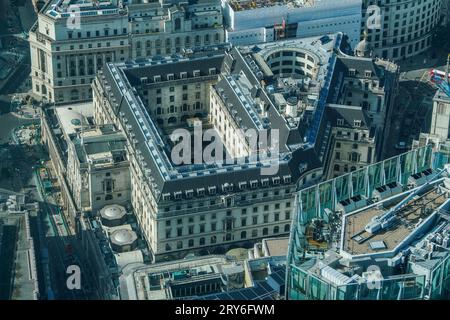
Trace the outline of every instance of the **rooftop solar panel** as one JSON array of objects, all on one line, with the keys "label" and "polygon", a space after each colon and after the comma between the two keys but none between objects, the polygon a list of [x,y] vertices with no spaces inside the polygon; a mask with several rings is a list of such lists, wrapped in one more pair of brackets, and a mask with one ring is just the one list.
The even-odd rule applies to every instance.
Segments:
[{"label": "rooftop solar panel", "polygon": [[254,287],[248,288],[239,289],[228,292],[219,293],[198,297],[191,297],[192,299],[201,300],[273,300],[273,297],[276,292],[271,286],[264,281],[262,282],[257,282]]}]

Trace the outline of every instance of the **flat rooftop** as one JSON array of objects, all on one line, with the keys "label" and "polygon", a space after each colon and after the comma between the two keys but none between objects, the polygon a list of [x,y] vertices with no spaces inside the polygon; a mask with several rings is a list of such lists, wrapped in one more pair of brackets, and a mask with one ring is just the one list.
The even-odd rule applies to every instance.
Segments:
[{"label": "flat rooftop", "polygon": [[59,120],[60,125],[65,134],[68,135],[76,133],[76,130],[82,128],[80,127],[88,124],[87,118],[93,116],[93,105],[92,100],[91,102],[74,104],[57,107],[54,109],[57,116]]},{"label": "flat rooftop", "polygon": [[408,203],[396,212],[397,219],[392,226],[379,231],[374,234],[365,231],[365,226],[370,222],[373,217],[382,215],[388,210],[382,209],[375,206],[369,208],[344,217],[343,232],[344,232],[343,243],[343,250],[353,255],[376,253],[384,251],[392,251],[405,239],[413,232],[417,225],[421,223],[441,206],[447,199],[446,195],[438,192],[437,186],[421,195],[413,197]]},{"label": "flat rooftop", "polygon": [[[67,18],[74,14],[78,16],[91,16],[104,15],[117,14],[119,13],[119,9],[116,4],[117,1],[113,0],[110,1],[106,0],[92,1],[94,0],[51,0],[43,7],[42,12],[44,12],[49,16],[56,18]],[[72,9],[76,6],[76,10]]]},{"label": "flat rooftop", "polygon": [[263,245],[264,243],[266,250],[267,248],[267,254],[270,256],[283,256],[287,255],[288,249],[289,237],[282,237],[284,238],[279,238],[263,239]]},{"label": "flat rooftop", "polygon": [[165,283],[170,283],[171,286],[175,285],[188,286],[192,283],[204,281],[220,277],[223,271],[222,267],[235,266],[223,256],[212,256],[197,257],[149,265],[141,265],[131,266],[123,270],[123,274],[120,279],[121,294],[122,299],[139,300],[159,300],[169,298],[168,289]]},{"label": "flat rooftop", "polygon": [[23,213],[13,214],[0,210],[0,300],[35,300],[35,293],[38,295],[37,280],[33,270],[36,267],[34,257],[34,251],[33,240],[28,238],[25,218]]},{"label": "flat rooftop", "polygon": [[85,130],[77,137],[74,140],[76,150],[80,163],[84,163],[89,162],[94,164],[97,166],[108,165],[126,160],[125,153],[125,149],[126,139],[122,132],[114,130],[114,129],[111,125],[103,126]]}]

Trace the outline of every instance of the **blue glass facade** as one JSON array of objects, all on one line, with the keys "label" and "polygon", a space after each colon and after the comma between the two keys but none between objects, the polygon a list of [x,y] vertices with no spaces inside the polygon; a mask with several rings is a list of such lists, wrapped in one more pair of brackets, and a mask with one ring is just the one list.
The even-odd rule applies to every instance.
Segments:
[{"label": "blue glass facade", "polygon": [[443,150],[434,153],[430,144],[426,146],[368,166],[364,168],[324,182],[300,191],[296,199],[296,207],[291,234],[288,256],[287,288],[286,297],[293,300],[314,299],[340,300],[389,299],[412,299],[437,298],[449,293],[450,281],[449,269],[450,263],[449,256],[433,269],[430,286],[425,286],[425,276],[421,275],[408,274],[390,277],[381,281],[381,285],[374,290],[369,290],[366,285],[355,283],[340,285],[331,285],[313,273],[307,271],[315,261],[304,259],[307,249],[305,248],[307,227],[314,219],[320,219],[329,223],[329,212],[334,212],[339,201],[360,195],[370,199],[375,188],[393,182],[407,185],[409,177],[413,174],[429,168],[436,169],[443,168],[444,164],[449,163],[449,154]]}]

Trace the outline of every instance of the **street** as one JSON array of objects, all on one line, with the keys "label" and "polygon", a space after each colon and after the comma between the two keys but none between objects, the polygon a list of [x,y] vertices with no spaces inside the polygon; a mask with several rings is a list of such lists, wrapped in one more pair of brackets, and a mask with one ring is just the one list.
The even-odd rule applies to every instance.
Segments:
[{"label": "street", "polygon": [[[438,44],[428,51],[413,58],[398,62],[400,69],[399,90],[399,94],[395,101],[391,119],[390,131],[386,139],[386,150],[384,150],[384,157],[388,158],[403,152],[411,147],[411,143],[413,139],[418,139],[420,132],[429,132],[433,102],[432,100],[436,91],[436,87],[429,81],[429,73],[431,69],[437,69],[445,72],[447,56],[450,51],[450,33],[445,30],[440,30],[433,42]],[[404,149],[394,147],[400,142],[404,142],[407,147]]]}]

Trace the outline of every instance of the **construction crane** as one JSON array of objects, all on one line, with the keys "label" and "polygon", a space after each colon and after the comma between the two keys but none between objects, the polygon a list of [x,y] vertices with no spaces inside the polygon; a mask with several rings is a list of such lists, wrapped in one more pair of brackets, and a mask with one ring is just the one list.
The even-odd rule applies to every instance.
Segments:
[{"label": "construction crane", "polygon": [[450,54],[449,52],[447,59],[446,70],[445,72],[435,69],[431,70],[430,73],[430,80],[442,91],[449,97],[450,97],[450,77],[449,70],[450,58]]}]

